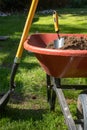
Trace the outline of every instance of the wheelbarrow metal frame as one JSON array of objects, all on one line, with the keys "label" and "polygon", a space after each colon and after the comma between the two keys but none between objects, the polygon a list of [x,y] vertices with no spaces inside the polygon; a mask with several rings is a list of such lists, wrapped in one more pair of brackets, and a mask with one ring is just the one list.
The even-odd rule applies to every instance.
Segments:
[{"label": "wheelbarrow metal frame", "polygon": [[[73,120],[73,119],[72,115],[70,111],[64,95],[62,89],[63,89],[61,83],[61,79],[49,76],[50,75],[46,75],[47,85],[47,97],[49,98],[47,98],[50,105],[50,110],[53,110],[54,112],[55,106],[55,100],[57,96],[57,98],[59,103],[63,114],[67,125],[69,130],[77,130],[77,126],[81,126],[83,122],[82,122],[79,120]],[[76,88],[77,85],[75,86],[76,85],[72,86]],[[51,92],[52,90],[52,94],[51,96]],[[72,89],[71,87],[70,89]]]}]

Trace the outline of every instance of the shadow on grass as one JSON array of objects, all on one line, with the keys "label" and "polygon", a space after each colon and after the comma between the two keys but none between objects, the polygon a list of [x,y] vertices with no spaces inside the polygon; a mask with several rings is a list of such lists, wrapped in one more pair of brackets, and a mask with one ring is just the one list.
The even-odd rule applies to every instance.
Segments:
[{"label": "shadow on grass", "polygon": [[24,121],[28,121],[32,119],[33,121],[37,120],[41,120],[43,118],[43,114],[47,113],[47,110],[45,109],[36,109],[38,110],[32,109],[22,109],[18,108],[20,109],[16,108],[13,108],[7,107],[5,111],[4,109],[4,112],[0,113],[0,118],[6,118],[6,117],[10,119],[12,121],[18,121],[16,120]]},{"label": "shadow on grass", "polygon": [[[60,24],[60,33],[87,33],[86,23],[81,24],[79,27],[76,23],[76,27],[75,25],[71,26],[70,24],[66,25],[64,24]],[[35,29],[36,30],[41,33],[41,28],[42,30],[42,32],[47,33],[45,32],[53,33],[54,32],[53,25],[53,24],[48,25],[50,26],[46,25],[43,24],[43,25],[38,26],[38,29],[36,25],[35,24],[31,30],[32,30],[33,33]]]},{"label": "shadow on grass", "polygon": [[60,23],[60,28],[61,28],[60,32],[63,33],[61,32],[68,34],[66,33],[71,33],[71,34],[75,33],[79,34],[83,33],[87,33],[87,29],[85,25],[85,22],[81,27],[68,25],[62,25],[64,24],[61,25]]}]

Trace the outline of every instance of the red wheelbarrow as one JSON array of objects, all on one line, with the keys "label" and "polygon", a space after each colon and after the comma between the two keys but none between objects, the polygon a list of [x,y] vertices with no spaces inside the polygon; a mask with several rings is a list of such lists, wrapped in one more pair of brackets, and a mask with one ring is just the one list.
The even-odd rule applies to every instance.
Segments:
[{"label": "red wheelbarrow", "polygon": [[[85,89],[87,89],[86,85],[61,85],[61,78],[66,78],[87,77],[87,50],[65,50],[51,49],[47,49],[46,46],[53,41],[58,38],[57,34],[53,33],[49,33],[41,34],[37,33],[39,34],[33,34],[30,36],[28,38],[25,42],[24,44],[24,48],[28,51],[30,51],[34,53],[40,64],[43,69],[45,70],[47,78],[47,93],[48,101],[50,105],[50,109],[53,110],[55,109],[55,104],[56,96],[57,96],[63,113],[66,121],[67,127],[68,125],[69,130],[87,130],[87,97]],[[62,89],[84,89],[84,92],[83,92],[79,95],[77,103],[78,113],[78,120],[76,121],[74,121],[71,114],[68,106],[65,99]],[[87,35],[85,34],[61,34],[61,36],[66,36],[71,37],[69,36],[82,37],[87,37]],[[79,125],[76,125],[77,124]]]}]

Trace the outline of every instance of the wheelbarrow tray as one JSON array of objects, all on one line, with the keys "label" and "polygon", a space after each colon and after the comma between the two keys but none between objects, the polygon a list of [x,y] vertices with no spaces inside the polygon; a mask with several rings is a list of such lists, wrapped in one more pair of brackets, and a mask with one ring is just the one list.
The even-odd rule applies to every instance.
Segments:
[{"label": "wheelbarrow tray", "polygon": [[[62,78],[83,77],[87,77],[87,50],[64,50],[52,49],[48,49],[46,48],[47,44],[51,43],[52,42],[56,39],[58,39],[58,38],[57,34],[53,33],[39,33],[37,34],[33,34],[29,36],[27,40],[26,40],[24,44],[24,48],[28,51],[29,51],[33,52],[39,61],[39,62],[41,66],[45,71],[48,75],[55,77]],[[68,36],[68,37],[72,36],[79,37],[87,37],[87,34],[59,34],[63,37],[64,36]]]}]

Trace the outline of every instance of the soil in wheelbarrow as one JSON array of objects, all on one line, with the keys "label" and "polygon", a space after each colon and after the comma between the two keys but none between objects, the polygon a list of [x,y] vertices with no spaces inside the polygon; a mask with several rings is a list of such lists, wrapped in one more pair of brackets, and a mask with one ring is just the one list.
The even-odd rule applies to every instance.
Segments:
[{"label": "soil in wheelbarrow", "polygon": [[[64,39],[64,46],[58,49],[69,50],[87,50],[87,38],[83,37],[79,37],[71,36],[72,37],[65,36]],[[54,43],[49,43],[46,48],[53,49],[57,49],[55,48],[54,47]]]}]

